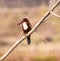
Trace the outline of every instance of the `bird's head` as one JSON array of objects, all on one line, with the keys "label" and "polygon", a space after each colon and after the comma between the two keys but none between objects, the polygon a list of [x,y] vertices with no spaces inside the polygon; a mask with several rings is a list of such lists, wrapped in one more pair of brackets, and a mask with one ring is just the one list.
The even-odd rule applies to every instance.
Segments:
[{"label": "bird's head", "polygon": [[17,24],[18,25],[19,25],[23,23],[24,22],[29,22],[27,18],[22,18],[24,19]]}]

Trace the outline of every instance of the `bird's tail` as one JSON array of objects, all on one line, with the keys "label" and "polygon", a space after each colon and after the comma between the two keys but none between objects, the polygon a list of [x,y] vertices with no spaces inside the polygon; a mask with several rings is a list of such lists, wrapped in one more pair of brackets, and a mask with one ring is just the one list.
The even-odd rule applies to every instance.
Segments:
[{"label": "bird's tail", "polygon": [[27,38],[27,42],[29,46],[31,42],[30,37],[29,35]]}]

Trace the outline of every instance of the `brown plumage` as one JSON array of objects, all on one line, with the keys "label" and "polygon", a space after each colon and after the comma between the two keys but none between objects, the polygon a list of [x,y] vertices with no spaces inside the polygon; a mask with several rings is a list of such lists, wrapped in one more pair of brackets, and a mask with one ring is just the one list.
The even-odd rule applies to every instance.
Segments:
[{"label": "brown plumage", "polygon": [[[22,24],[22,29],[24,33],[25,34],[29,32],[32,28],[31,29],[31,25],[28,19],[26,18],[25,18],[19,23],[18,24],[18,25]],[[31,41],[30,38],[30,34],[27,38],[27,42],[30,46]],[[25,30],[24,28],[26,24],[27,28]],[[23,27],[24,22],[25,24]]]}]

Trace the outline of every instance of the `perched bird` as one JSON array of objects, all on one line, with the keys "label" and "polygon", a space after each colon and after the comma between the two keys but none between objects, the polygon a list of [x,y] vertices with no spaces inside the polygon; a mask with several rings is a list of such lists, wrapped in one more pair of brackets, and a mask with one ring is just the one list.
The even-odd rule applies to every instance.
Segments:
[{"label": "perched bird", "polygon": [[[23,20],[22,21],[18,23],[18,25],[22,24],[22,29],[24,33],[25,34],[29,32],[32,28],[31,29],[31,25],[28,19],[27,18],[23,18]],[[27,38],[27,42],[29,46],[31,42],[30,38],[30,34]]]}]

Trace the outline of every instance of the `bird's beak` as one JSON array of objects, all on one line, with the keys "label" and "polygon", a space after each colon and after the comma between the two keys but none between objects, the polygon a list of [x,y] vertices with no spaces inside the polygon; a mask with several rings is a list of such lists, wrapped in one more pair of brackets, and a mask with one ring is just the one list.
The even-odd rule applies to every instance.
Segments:
[{"label": "bird's beak", "polygon": [[23,23],[23,21],[21,21],[16,25],[19,25]]}]

